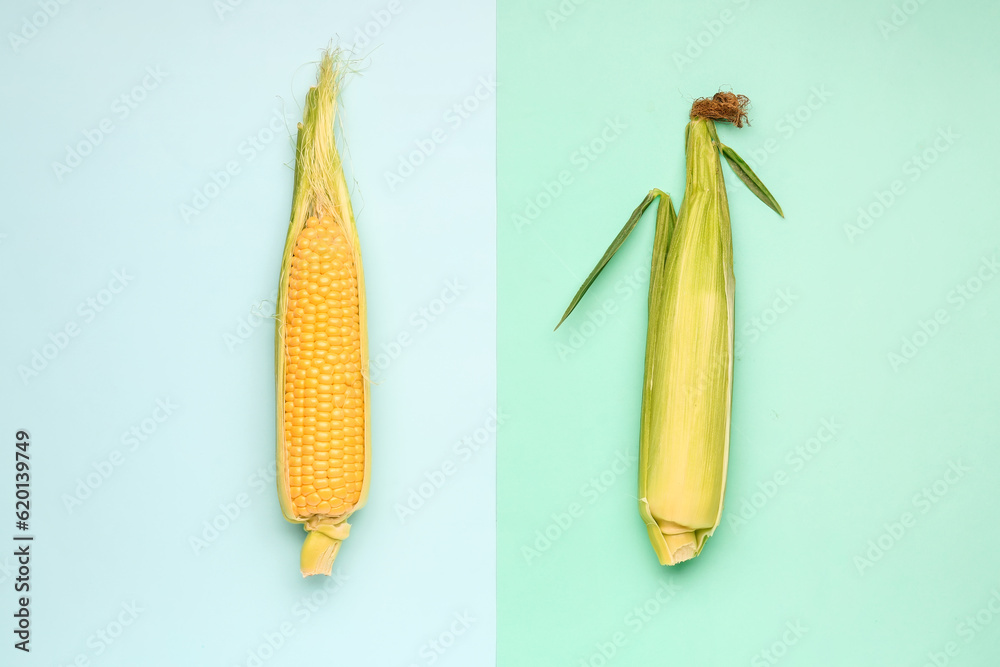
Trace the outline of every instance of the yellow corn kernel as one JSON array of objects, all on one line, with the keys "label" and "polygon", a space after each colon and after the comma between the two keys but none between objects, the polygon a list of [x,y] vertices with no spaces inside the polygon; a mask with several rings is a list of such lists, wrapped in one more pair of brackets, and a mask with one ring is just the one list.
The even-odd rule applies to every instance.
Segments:
[{"label": "yellow corn kernel", "polygon": [[[285,392],[284,413],[286,422],[292,422],[297,408],[316,407],[316,422],[302,427],[294,427],[284,444],[288,469],[311,468],[313,486],[318,489],[330,487],[335,493],[338,487],[329,483],[335,479],[344,480],[338,474],[350,454],[353,462],[353,438],[330,436],[364,419],[364,401],[357,401],[349,407],[334,408],[332,398],[340,395],[346,404],[348,387],[363,394],[361,358],[342,365],[354,380],[349,384],[343,384],[343,374],[328,375],[321,372],[327,365],[324,358],[308,357],[302,354],[321,344],[339,354],[361,351],[360,340],[346,338],[317,326],[314,334],[303,334],[297,341],[286,340],[285,351],[286,359],[285,386],[291,385],[293,391]],[[316,302],[314,297],[321,296],[319,303],[349,313],[356,324],[360,311],[358,293],[357,268],[351,256],[335,248],[345,248],[346,238],[344,232],[333,218],[311,216],[293,249],[289,284],[306,285],[304,289],[289,293],[285,314],[286,326],[291,327],[291,321],[311,317],[304,312],[306,304]],[[330,507],[318,507],[322,496],[299,491],[291,495],[295,518],[305,520]],[[319,267],[318,274],[307,263],[294,261],[316,253],[331,257],[331,261]],[[353,505],[359,500],[360,488],[347,488],[343,498],[346,505]],[[334,276],[346,275],[348,279],[336,281],[336,288],[326,287]],[[295,502],[299,495],[306,498],[306,508]],[[322,396],[324,400],[317,400],[314,395]],[[294,366],[295,370],[290,372],[287,366]],[[305,369],[304,378],[298,371]],[[319,342],[310,341],[307,335]]]}]

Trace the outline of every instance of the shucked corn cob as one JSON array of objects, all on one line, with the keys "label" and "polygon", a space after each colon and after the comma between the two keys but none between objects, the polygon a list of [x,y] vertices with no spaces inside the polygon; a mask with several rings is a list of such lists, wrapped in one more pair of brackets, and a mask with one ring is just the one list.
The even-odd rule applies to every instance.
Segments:
[{"label": "shucked corn cob", "polygon": [[645,369],[640,427],[639,510],[661,564],[675,564],[698,555],[721,519],[729,449],[734,337],[734,284],[731,227],[719,152],[754,193],[781,215],[780,207],[749,167],[732,149],[720,143],[713,120],[726,120],[740,127],[745,119],[746,97],[721,92],[712,98],[695,101],[686,131],[687,183],[679,218],[667,194],[653,189],[633,214],[576,295],[563,317],[564,321],[655,198],[659,197],[650,279]]},{"label": "shucked corn cob", "polygon": [[349,534],[348,516],[363,505],[367,495],[370,465],[369,390],[364,285],[359,242],[342,163],[335,144],[334,127],[343,62],[336,52],[327,52],[320,65],[317,85],[308,91],[303,119],[298,128],[292,214],[282,262],[277,309],[276,360],[278,497],[286,520],[303,524],[307,534],[301,553],[302,575],[329,574],[341,542]]}]

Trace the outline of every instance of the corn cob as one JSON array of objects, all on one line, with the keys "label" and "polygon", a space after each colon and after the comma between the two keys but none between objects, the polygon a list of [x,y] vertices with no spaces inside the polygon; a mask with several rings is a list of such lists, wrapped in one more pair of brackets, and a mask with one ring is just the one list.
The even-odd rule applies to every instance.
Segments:
[{"label": "corn cob", "polygon": [[340,84],[345,65],[338,52],[325,52],[319,68],[317,85],[308,90],[303,120],[298,126],[292,212],[280,273],[276,326],[277,480],[280,505],[286,520],[302,524],[307,532],[300,563],[302,575],[329,574],[342,540],[349,535],[348,517],[366,502],[370,467],[369,391],[365,293],[359,241],[342,163],[335,144],[334,131]]},{"label": "corn cob", "polygon": [[672,565],[697,556],[720,522],[726,480],[730,431],[734,336],[734,283],[731,226],[720,155],[725,157],[744,184],[781,216],[781,208],[752,171],[732,149],[720,143],[713,121],[726,120],[740,127],[745,120],[746,97],[721,92],[712,98],[695,101],[686,131],[687,183],[679,217],[675,213],[668,194],[653,189],[638,207],[575,296],[561,319],[565,320],[655,198],[659,198],[650,277],[645,368],[640,426],[639,510],[660,563]]}]

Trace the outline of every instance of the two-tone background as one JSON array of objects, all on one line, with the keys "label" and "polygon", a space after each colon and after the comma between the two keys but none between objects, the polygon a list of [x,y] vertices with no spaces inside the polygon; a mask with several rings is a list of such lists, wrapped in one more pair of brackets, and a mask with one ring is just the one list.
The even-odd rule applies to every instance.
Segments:
[{"label": "two-tone background", "polygon": [[[710,3],[500,0],[495,3],[376,1],[345,6],[226,0],[146,6],[120,2],[16,1],[1,12],[5,216],[0,224],[4,365],[0,399],[0,616],[9,620],[0,664],[77,665],[584,665],[891,665],[988,667],[1000,656],[1000,571],[997,567],[1000,278],[1000,225],[995,204],[1000,13],[992,3],[919,0],[826,4],[768,0],[714,0]],[[751,164],[785,209],[782,221],[727,173],[735,246],[737,353],[730,471],[723,523],[697,560],[669,570],[658,565],[636,510],[636,453],[652,216],[647,216],[564,327],[551,331],[569,299],[642,195],[652,187],[684,194],[683,129],[692,100],[724,87],[752,98],[751,127],[719,132]],[[330,579],[300,579],[296,566],[302,532],[280,518],[273,483],[272,306],[291,190],[291,134],[320,49],[335,38],[365,58],[343,96],[353,193],[365,258],[373,367],[373,486]],[[14,433],[22,428],[32,437],[32,654],[13,650]]]}]

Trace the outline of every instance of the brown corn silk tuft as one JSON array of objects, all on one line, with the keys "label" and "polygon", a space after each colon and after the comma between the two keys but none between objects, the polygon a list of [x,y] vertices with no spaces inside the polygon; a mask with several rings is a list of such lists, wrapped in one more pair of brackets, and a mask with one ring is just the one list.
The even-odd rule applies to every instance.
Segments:
[{"label": "brown corn silk tuft", "polygon": [[710,98],[699,98],[693,103],[690,115],[691,120],[697,117],[727,121],[739,128],[749,124],[747,110],[749,106],[749,98],[743,95],[738,95],[731,92],[720,91]]}]

